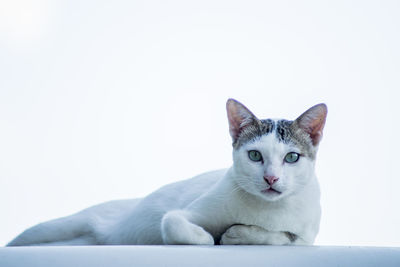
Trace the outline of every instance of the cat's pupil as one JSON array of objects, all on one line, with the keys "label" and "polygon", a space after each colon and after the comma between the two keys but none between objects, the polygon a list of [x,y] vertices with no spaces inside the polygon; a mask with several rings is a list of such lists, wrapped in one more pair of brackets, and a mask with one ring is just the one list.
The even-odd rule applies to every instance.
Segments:
[{"label": "cat's pupil", "polygon": [[261,153],[259,151],[255,150],[250,150],[248,154],[250,159],[253,161],[261,161],[262,159]]},{"label": "cat's pupil", "polygon": [[289,163],[293,163],[297,162],[300,156],[298,153],[294,152],[291,152],[287,154],[284,159],[285,161],[285,162]]}]

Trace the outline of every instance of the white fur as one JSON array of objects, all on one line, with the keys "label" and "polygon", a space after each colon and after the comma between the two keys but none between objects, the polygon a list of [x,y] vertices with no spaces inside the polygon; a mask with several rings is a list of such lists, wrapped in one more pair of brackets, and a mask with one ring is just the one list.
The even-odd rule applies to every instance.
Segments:
[{"label": "white fur", "polygon": [[[20,235],[8,244],[13,246],[24,245],[118,244],[194,244],[211,245],[220,238],[222,244],[312,244],[318,231],[320,218],[319,187],[314,172],[314,161],[302,156],[299,161],[292,164],[284,163],[283,158],[289,152],[297,152],[298,148],[277,141],[274,132],[252,142],[245,144],[233,152],[233,166],[229,169],[206,173],[193,178],[165,186],[141,200],[128,200],[109,202],[93,207],[73,215],[34,226]],[[263,178],[264,175],[272,175],[280,178],[272,187],[282,194],[260,192],[268,187]],[[251,161],[248,157],[248,150],[256,149],[262,153],[264,163]],[[285,232],[292,233],[298,237],[292,243]]]}]

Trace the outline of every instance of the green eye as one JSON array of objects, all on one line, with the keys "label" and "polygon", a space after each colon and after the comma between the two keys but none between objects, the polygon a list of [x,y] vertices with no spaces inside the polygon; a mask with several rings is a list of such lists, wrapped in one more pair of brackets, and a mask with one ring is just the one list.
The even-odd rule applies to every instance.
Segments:
[{"label": "green eye", "polygon": [[262,161],[262,156],[260,152],[256,150],[252,150],[248,152],[248,155],[251,160],[254,161],[259,162],[257,161]]},{"label": "green eye", "polygon": [[284,161],[288,163],[294,163],[298,161],[300,156],[299,154],[294,152],[291,152],[289,153],[285,156]]}]

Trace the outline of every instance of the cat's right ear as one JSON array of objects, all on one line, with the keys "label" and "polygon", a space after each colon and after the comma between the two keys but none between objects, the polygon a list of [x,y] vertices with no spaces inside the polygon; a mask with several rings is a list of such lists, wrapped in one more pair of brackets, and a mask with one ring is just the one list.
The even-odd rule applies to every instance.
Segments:
[{"label": "cat's right ear", "polygon": [[244,105],[237,101],[233,99],[228,99],[226,106],[228,118],[230,135],[231,135],[233,142],[235,142],[238,138],[242,130],[247,126],[255,122],[257,119],[254,114],[247,109]]},{"label": "cat's right ear", "polygon": [[323,134],[323,129],[326,121],[327,113],[327,107],[324,103],[313,106],[305,112],[298,118],[295,121],[295,125],[304,130],[310,137],[314,146],[317,146],[321,139]]}]

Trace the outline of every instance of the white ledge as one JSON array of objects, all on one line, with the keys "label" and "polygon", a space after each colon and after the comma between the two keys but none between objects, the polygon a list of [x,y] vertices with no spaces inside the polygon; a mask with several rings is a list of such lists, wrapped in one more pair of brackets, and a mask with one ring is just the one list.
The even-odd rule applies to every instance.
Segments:
[{"label": "white ledge", "polygon": [[14,267],[57,266],[80,266],[85,267],[96,266],[111,266],[115,267],[130,266],[228,266],[321,266],[383,266],[388,267],[393,266],[400,267],[400,248],[366,247],[329,247],[307,246],[71,246],[67,247],[6,247],[0,248],[0,266]]}]

